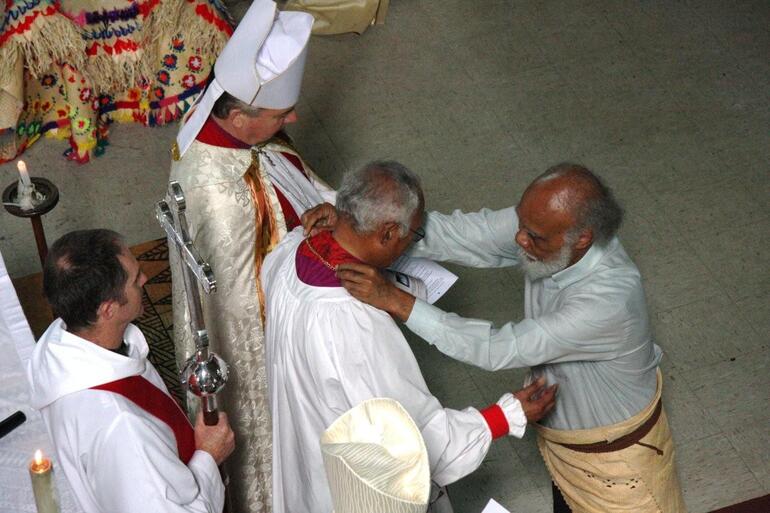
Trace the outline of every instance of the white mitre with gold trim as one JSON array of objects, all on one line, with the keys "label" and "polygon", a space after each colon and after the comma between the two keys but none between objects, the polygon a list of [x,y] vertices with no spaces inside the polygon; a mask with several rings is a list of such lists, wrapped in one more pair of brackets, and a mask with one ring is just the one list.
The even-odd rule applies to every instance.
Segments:
[{"label": "white mitre with gold trim", "polygon": [[225,91],[250,106],[271,109],[284,109],[294,106],[298,101],[313,19],[310,14],[299,12],[277,12],[276,3],[271,0],[254,0],[216,61],[214,67],[214,77],[193,108],[195,109],[180,129],[176,139],[180,157],[188,149],[206,121],[216,101]]},{"label": "white mitre with gold trim", "polygon": [[328,483],[330,487],[335,513],[424,513],[428,506],[430,495],[430,470],[426,447],[419,429],[404,408],[395,399],[375,398],[363,402],[338,418],[321,436],[321,446]]}]

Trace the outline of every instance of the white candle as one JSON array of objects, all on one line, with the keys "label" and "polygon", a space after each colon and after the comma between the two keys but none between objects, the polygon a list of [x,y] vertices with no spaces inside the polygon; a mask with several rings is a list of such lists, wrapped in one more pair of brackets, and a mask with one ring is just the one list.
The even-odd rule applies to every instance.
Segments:
[{"label": "white candle", "polygon": [[30,186],[31,182],[28,171],[26,165],[24,161],[21,160],[17,162],[17,167],[20,177],[20,182],[25,186]]},{"label": "white candle", "polygon": [[53,472],[51,461],[43,456],[41,450],[37,450],[29,467],[29,471],[32,483],[33,492],[38,513],[59,513],[59,507],[54,493]]},{"label": "white candle", "polygon": [[33,210],[35,205],[35,200],[38,199],[36,194],[35,187],[30,178],[25,162],[20,159],[17,163],[17,167],[19,174],[19,179],[17,189],[16,201],[21,209],[26,211]]}]

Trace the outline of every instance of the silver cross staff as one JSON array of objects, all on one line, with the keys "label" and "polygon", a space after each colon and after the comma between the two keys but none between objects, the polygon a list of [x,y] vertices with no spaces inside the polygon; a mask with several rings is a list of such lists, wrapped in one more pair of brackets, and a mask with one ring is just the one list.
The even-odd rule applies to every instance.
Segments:
[{"label": "silver cross staff", "polygon": [[209,351],[209,340],[203,316],[201,299],[198,284],[208,294],[216,291],[216,281],[208,263],[201,258],[190,237],[185,212],[186,206],[183,191],[178,182],[174,181],[169,183],[168,197],[175,205],[175,216],[166,200],[158,201],[156,208],[156,216],[161,226],[165,230],[170,244],[174,245],[179,253],[183,268],[184,285],[190,317],[190,325],[196,348],[195,353],[186,362],[179,375],[183,386],[201,399],[205,425],[214,425],[218,423],[218,410],[216,394],[223,388],[227,380],[227,364],[216,353]]}]

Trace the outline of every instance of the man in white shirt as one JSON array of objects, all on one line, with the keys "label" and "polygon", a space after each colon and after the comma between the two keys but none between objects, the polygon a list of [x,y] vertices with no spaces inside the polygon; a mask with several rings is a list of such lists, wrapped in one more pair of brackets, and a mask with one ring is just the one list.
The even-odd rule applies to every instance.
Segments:
[{"label": "man in white shirt", "polygon": [[217,466],[234,450],[234,436],[224,413],[220,413],[218,425],[204,426],[200,414],[194,428],[168,391],[154,367],[147,359],[148,346],[142,333],[131,322],[142,313],[142,287],[147,279],[119,234],[108,230],[85,230],[68,233],[53,244],[47,258],[44,271],[45,294],[57,318],[37,343],[27,368],[31,389],[31,405],[40,410],[55,447],[59,464],[70,484],[82,509],[87,513],[151,511],[155,513],[221,512],[224,504],[224,486]]},{"label": "man in white shirt", "polygon": [[444,408],[428,389],[412,352],[393,319],[385,312],[362,303],[345,292],[335,274],[336,266],[346,262],[363,262],[381,269],[390,264],[420,237],[424,203],[418,179],[411,172],[396,162],[375,162],[344,178],[336,199],[341,216],[333,232],[326,231],[305,239],[299,229],[294,231],[266,258],[262,273],[266,296],[267,367],[273,419],[273,492],[275,513],[331,513],[332,505],[319,446],[319,436],[337,417],[362,401],[376,396],[398,400],[415,420],[426,442],[433,481],[442,487],[470,473],[481,464],[493,438],[510,434],[521,437],[528,419],[534,421],[549,410],[554,400],[555,388],[543,389],[544,380],[514,394],[507,393],[494,405],[481,411],[470,407],[460,411]]},{"label": "man in white shirt", "polygon": [[[476,267],[520,266],[525,274],[525,319],[498,327],[482,319],[466,319],[423,302],[392,286],[373,268],[355,264],[343,265],[337,274],[351,295],[391,313],[413,331],[451,357],[490,370],[531,366],[533,376],[546,376],[549,382],[567,385],[560,392],[555,410],[538,427],[540,449],[553,478],[572,511],[605,513],[632,509],[636,512],[680,512],[685,510],[673,458],[673,442],[660,402],[661,382],[658,367],[662,350],[653,343],[640,274],[615,235],[622,219],[622,210],[600,178],[582,166],[566,163],[553,167],[530,183],[517,206],[497,211],[485,209],[469,215],[456,210],[451,216],[432,212],[427,217],[424,241],[414,247],[411,254]],[[334,225],[334,208],[327,204],[306,216],[308,227],[318,218]],[[555,512],[569,511],[558,490],[554,488]]]}]

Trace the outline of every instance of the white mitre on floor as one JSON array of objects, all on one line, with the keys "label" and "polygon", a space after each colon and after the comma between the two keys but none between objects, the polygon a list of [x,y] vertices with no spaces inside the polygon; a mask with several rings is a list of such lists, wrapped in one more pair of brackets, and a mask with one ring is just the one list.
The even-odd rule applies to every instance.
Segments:
[{"label": "white mitre on floor", "polygon": [[254,0],[216,61],[214,67],[214,77],[195,105],[194,110],[184,123],[176,137],[180,157],[188,149],[206,121],[216,101],[225,91],[250,106],[271,109],[286,109],[295,105],[299,96],[313,19],[310,14],[299,12],[280,12],[276,15],[276,4],[271,0]]},{"label": "white mitre on floor", "polygon": [[426,447],[419,429],[404,408],[395,399],[375,398],[363,402],[338,418],[321,436],[321,448],[334,506],[334,513],[425,513],[430,495],[430,470]]}]

